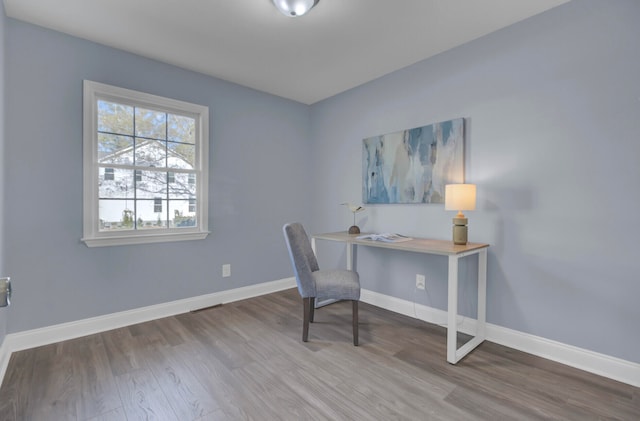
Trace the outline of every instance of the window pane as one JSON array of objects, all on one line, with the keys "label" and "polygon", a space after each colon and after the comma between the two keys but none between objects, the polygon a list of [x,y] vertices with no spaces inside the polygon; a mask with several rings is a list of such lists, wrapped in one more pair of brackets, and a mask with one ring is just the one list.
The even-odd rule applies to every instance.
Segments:
[{"label": "window pane", "polygon": [[129,200],[119,200],[99,199],[99,231],[124,230],[129,230],[134,229],[134,222],[133,201]]},{"label": "window pane", "polygon": [[121,104],[100,100],[97,101],[98,115],[98,131],[126,135],[133,135],[133,107]]},{"label": "window pane", "polygon": [[[163,228],[167,227],[166,215],[167,215],[166,211],[167,201],[162,198],[157,205],[154,199],[148,200],[137,200],[136,202],[138,219],[137,217],[138,229]],[[156,212],[157,208],[162,208],[163,212]]]},{"label": "window pane", "polygon": [[196,226],[196,212],[189,212],[189,200],[170,200],[169,203],[169,214],[171,219],[170,223],[172,227],[178,228],[185,227],[192,227]]},{"label": "window pane", "polygon": [[195,144],[195,119],[188,117],[168,114],[168,140],[172,141]]},{"label": "window pane", "polygon": [[195,196],[196,189],[196,185],[193,183],[189,183],[189,174],[185,173],[175,173],[174,182],[168,185],[169,197],[171,199],[185,199],[190,197]]},{"label": "window pane", "polygon": [[136,138],[135,159],[135,166],[157,167],[164,168],[166,163],[166,143],[162,141],[156,141],[144,140]]},{"label": "window pane", "polygon": [[99,177],[98,181],[99,189],[99,198],[133,198],[134,187],[133,180],[133,171],[131,170],[107,168],[100,167],[99,170]]},{"label": "window pane", "polygon": [[168,142],[168,167],[172,168],[189,169],[195,169],[195,145],[180,143]]},{"label": "window pane", "polygon": [[135,120],[136,136],[166,140],[166,113],[157,111],[140,108],[136,107],[135,114]]},{"label": "window pane", "polygon": [[152,199],[158,197],[166,198],[167,192],[167,173],[159,171],[140,171],[141,181],[136,182],[136,198],[148,198]]},{"label": "window pane", "polygon": [[103,163],[120,164],[129,165],[133,164],[133,138],[129,136],[109,135],[111,134],[98,133],[98,162]]}]

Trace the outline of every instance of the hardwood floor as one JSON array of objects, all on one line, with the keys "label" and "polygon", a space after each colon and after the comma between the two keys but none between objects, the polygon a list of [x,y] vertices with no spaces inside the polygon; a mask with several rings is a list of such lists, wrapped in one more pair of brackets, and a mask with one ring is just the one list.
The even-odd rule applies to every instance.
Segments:
[{"label": "hardwood floor", "polygon": [[0,391],[0,420],[355,420],[529,420],[550,419],[573,420],[609,419],[640,420],[640,389],[487,342],[455,366],[446,363],[446,329],[360,303],[360,347],[352,346],[351,302],[337,303],[316,311],[315,322],[311,324],[308,343],[301,342],[302,322],[302,301],[294,289],[273,294],[14,353]]}]

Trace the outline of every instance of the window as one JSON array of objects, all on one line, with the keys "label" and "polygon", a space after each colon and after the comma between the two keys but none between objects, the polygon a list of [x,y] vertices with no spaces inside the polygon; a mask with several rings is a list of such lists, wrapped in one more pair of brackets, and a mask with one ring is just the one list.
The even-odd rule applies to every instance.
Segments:
[{"label": "window", "polygon": [[200,239],[207,237],[208,122],[209,111],[207,107],[88,81],[84,81],[84,241],[89,247]]},{"label": "window", "polygon": [[155,198],[154,201],[154,212],[157,213],[162,213],[162,199],[160,198]]}]

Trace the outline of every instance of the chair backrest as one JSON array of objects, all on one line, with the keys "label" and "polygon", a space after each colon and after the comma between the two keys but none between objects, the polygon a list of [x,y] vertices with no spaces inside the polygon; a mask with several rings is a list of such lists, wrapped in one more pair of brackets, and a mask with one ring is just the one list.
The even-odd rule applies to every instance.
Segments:
[{"label": "chair backrest", "polygon": [[312,276],[312,272],[318,271],[319,269],[316,257],[312,249],[310,241],[303,227],[300,223],[291,223],[283,225],[283,231],[291,261],[295,274],[297,284],[300,295],[304,298],[316,296],[316,292],[315,283]]}]

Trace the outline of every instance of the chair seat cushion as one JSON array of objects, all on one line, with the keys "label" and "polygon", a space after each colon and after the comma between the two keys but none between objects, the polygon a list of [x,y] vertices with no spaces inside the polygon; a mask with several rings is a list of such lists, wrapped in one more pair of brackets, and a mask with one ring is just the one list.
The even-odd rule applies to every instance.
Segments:
[{"label": "chair seat cushion", "polygon": [[319,270],[312,273],[315,282],[316,292],[316,298],[320,300],[325,299],[352,300],[359,300],[360,296],[360,289],[359,276],[357,272],[349,270]]}]

